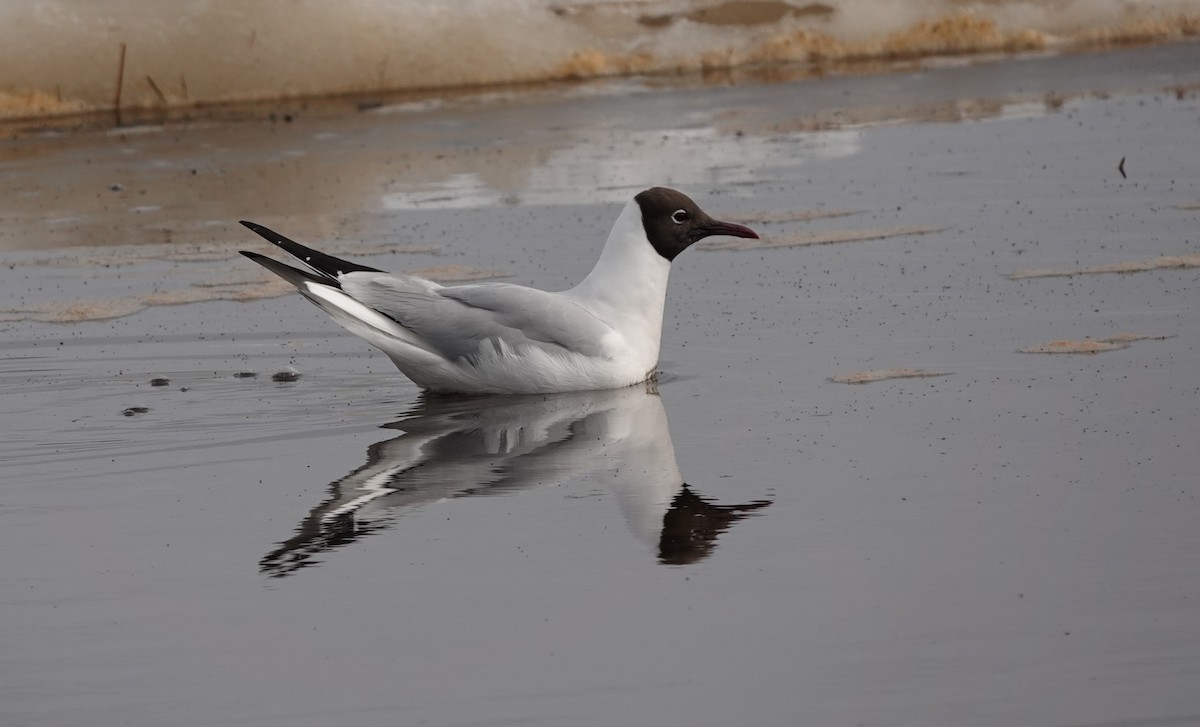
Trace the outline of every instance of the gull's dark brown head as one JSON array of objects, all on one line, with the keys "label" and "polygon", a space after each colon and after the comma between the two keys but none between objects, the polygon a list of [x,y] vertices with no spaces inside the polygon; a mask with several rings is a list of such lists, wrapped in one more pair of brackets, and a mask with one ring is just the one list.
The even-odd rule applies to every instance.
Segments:
[{"label": "gull's dark brown head", "polygon": [[641,209],[643,225],[648,239],[656,251],[669,261],[695,242],[712,235],[724,235],[747,238],[759,238],[754,231],[741,225],[715,220],[698,207],[694,201],[677,190],[661,187],[654,187],[639,193],[635,198]]}]

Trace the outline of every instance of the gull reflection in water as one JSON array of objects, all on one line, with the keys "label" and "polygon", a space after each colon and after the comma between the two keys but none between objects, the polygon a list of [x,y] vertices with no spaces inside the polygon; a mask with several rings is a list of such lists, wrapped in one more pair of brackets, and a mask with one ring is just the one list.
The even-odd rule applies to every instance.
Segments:
[{"label": "gull reflection in water", "polygon": [[450,498],[507,493],[602,472],[633,534],[656,549],[659,563],[687,565],[707,557],[715,547],[718,536],[751,512],[771,504],[766,499],[739,505],[720,505],[695,493],[684,481],[678,469],[664,408],[653,384],[612,391],[551,395],[468,398],[423,398],[404,419],[384,426],[404,432],[399,436],[369,446],[365,465],[330,484],[328,497],[310,511],[297,528],[296,535],[262,558],[261,572],[278,578],[319,562],[316,557],[394,524],[404,510]]}]

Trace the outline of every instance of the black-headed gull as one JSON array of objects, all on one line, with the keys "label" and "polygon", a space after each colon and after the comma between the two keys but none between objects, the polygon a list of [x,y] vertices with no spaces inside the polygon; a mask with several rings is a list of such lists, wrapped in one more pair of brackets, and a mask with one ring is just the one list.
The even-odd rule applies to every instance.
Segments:
[{"label": "black-headed gull", "polygon": [[712,235],[758,238],[748,227],[712,219],[682,192],[657,186],[637,194],[622,210],[592,271],[580,284],[563,292],[549,292],[507,283],[486,283],[445,286],[418,277],[389,273],[319,253],[252,222],[241,223],[307,264],[311,271],[293,267],[253,252],[241,252],[296,286],[299,292],[351,332],[384,351],[405,375],[425,389],[443,393],[546,393],[620,388],[644,381],[653,374],[658,361],[664,306],[671,260],[693,243]]}]

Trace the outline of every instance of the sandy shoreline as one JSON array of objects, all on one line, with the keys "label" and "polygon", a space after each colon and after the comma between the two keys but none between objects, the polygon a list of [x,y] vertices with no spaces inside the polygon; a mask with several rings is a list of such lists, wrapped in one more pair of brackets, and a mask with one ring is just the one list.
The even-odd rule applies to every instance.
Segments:
[{"label": "sandy shoreline", "polygon": [[[430,106],[233,124],[201,123],[0,141],[0,327],[2,423],[0,722],[25,725],[688,724],[1088,725],[1187,721],[1200,710],[1196,689],[1197,516],[1200,276],[1194,267],[1149,264],[1198,254],[1200,46],[1189,44],[1092,55],[1049,56],[790,83],[687,87],[621,82],[572,93],[531,92]],[[385,360],[294,295],[277,296],[235,251],[262,247],[234,221],[247,218],[382,268],[487,275],[557,289],[588,270],[622,199],[645,186],[683,187],[706,207],[761,228],[766,246],[688,250],[674,265],[657,389],[537,401],[428,401]]]}]

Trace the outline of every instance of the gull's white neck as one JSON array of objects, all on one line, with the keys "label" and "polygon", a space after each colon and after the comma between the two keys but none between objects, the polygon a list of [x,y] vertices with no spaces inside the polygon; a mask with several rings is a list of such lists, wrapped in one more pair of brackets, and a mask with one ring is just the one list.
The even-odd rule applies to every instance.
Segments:
[{"label": "gull's white neck", "polygon": [[631,346],[646,354],[649,368],[657,363],[670,263],[655,250],[646,236],[639,204],[632,199],[624,208],[614,225],[599,259],[587,277],[575,287],[563,294],[618,330]]}]

